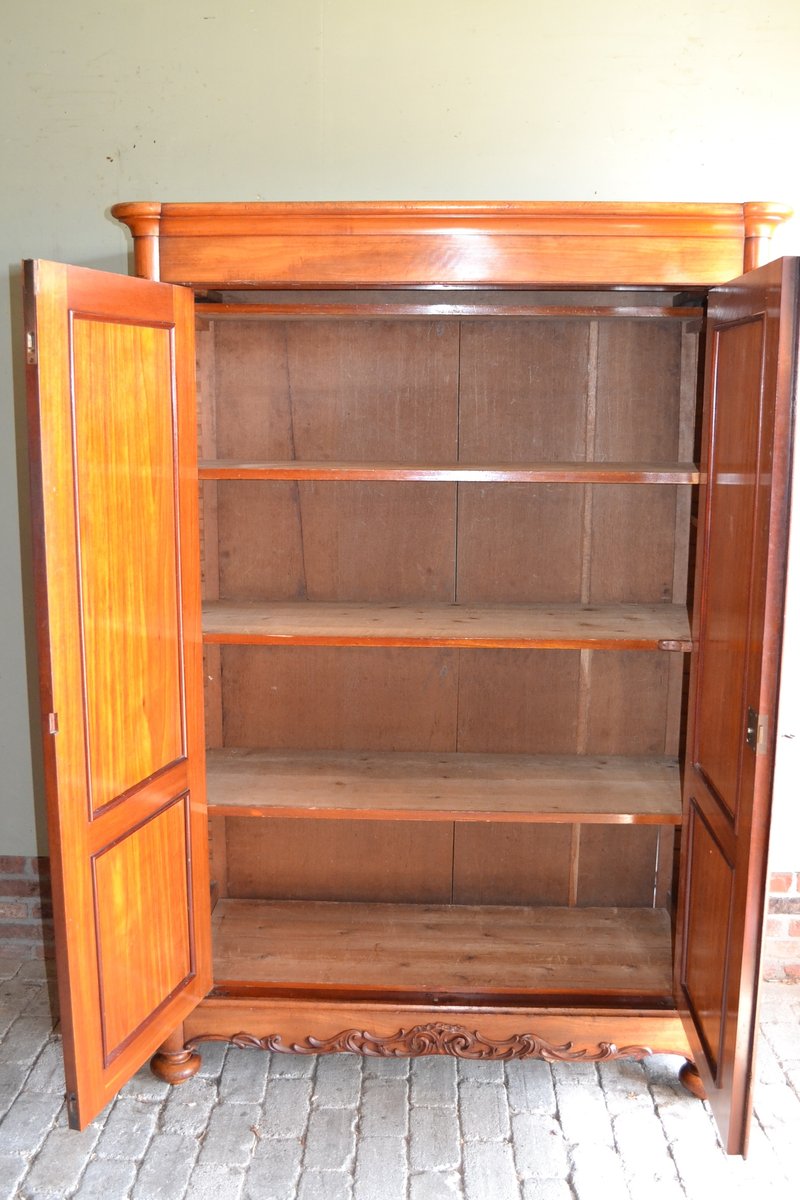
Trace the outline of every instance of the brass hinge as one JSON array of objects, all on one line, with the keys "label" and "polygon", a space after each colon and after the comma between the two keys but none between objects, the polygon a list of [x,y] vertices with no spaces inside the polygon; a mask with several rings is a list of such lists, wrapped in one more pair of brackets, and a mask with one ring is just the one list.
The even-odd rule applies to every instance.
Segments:
[{"label": "brass hinge", "polygon": [[58,714],[54,712],[48,713],[48,732],[52,735],[56,735],[59,731]]},{"label": "brass hinge", "polygon": [[38,358],[36,340],[36,335],[34,331],[27,331],[25,336],[26,354],[26,363],[29,365],[36,365],[38,362]]},{"label": "brass hinge", "polygon": [[767,749],[768,717],[758,713],[750,706],[747,711],[746,738],[747,745],[758,754],[765,754]]}]

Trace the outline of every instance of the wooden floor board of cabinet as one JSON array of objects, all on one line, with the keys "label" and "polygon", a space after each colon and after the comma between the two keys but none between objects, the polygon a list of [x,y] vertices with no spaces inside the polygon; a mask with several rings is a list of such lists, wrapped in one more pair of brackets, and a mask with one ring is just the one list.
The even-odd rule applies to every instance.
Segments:
[{"label": "wooden floor board of cabinet", "polygon": [[[771,781],[797,348],[797,262],[767,263],[771,232],[788,214],[777,205],[439,204],[139,204],[113,209],[133,233],[137,280],[40,263],[27,267],[26,323],[45,763],[70,1123],[82,1128],[160,1043],[153,1068],[175,1083],[192,1076],[207,1039],[278,1051],[596,1060],[669,1051],[696,1061],[731,1152],[746,1146]],[[127,987],[126,963],[142,978]]]}]

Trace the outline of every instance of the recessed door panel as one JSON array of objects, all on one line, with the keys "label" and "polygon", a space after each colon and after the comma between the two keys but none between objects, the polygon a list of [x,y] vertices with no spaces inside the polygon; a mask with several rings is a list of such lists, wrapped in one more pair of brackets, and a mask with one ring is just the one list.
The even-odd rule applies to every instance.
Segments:
[{"label": "recessed door panel", "polygon": [[760,468],[761,394],[761,368],[766,330],[763,312],[749,319],[715,331],[716,387],[723,402],[716,406],[714,429],[714,451],[709,467],[709,516],[706,535],[706,590],[697,692],[699,709],[695,763],[731,817],[736,813],[740,755],[743,751],[746,706],[744,702],[748,656],[746,633],[751,599],[755,510]]},{"label": "recessed door panel", "polygon": [[[107,1064],[137,1031],[193,974],[195,958],[191,901],[189,890],[188,796],[173,801],[93,858],[94,888],[104,1054]],[[163,865],[172,859],[171,869],[167,872]]]},{"label": "recessed door panel", "polygon": [[[72,323],[74,448],[78,549],[80,564],[80,604],[87,713],[87,751],[91,808],[96,812],[185,755],[176,510],[176,434],[173,414],[170,329],[76,315]],[[115,380],[113,399],[109,392],[109,379]]]}]

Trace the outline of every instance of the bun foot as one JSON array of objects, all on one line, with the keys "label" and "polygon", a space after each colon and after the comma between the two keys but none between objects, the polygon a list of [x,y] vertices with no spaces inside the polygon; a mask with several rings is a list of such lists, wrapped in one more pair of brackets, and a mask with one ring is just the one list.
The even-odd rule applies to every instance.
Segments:
[{"label": "bun foot", "polygon": [[183,1083],[193,1077],[197,1072],[201,1064],[201,1056],[192,1050],[168,1051],[160,1050],[151,1058],[150,1067],[153,1074],[158,1078],[172,1085]]},{"label": "bun foot", "polygon": [[679,1071],[679,1078],[681,1083],[685,1089],[698,1099],[703,1100],[707,1099],[706,1092],[700,1075],[694,1063],[690,1061],[686,1061]]}]

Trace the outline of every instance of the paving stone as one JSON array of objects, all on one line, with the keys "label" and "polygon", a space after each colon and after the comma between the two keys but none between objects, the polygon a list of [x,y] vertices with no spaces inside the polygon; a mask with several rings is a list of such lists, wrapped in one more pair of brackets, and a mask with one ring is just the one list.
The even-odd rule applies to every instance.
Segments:
[{"label": "paving stone", "polygon": [[406,1145],[401,1139],[391,1138],[359,1137],[357,1147],[353,1200],[406,1200],[408,1177]]},{"label": "paving stone", "polygon": [[466,1200],[517,1200],[522,1194],[515,1170],[511,1146],[505,1142],[473,1142],[464,1145],[464,1179]]},{"label": "paving stone", "polygon": [[22,965],[26,960],[19,956],[9,956],[4,958],[0,958],[0,980],[12,978],[17,975]]},{"label": "paving stone", "polygon": [[[565,1180],[546,1179],[538,1180],[532,1178],[522,1181],[522,1194],[523,1200],[574,1200],[574,1193],[569,1183]],[[609,1195],[608,1200],[613,1200]]]},{"label": "paving stone", "polygon": [[410,1058],[378,1057],[365,1056],[363,1064],[363,1078],[408,1078],[411,1062]]},{"label": "paving stone", "polygon": [[313,1076],[317,1068],[318,1063],[323,1056],[273,1053],[270,1056],[269,1077],[307,1078]]},{"label": "paving stone", "polygon": [[35,1016],[20,1016],[10,1027],[0,1047],[0,1066],[12,1063],[20,1063],[32,1065],[49,1039],[52,1031],[52,1023],[43,1017]]},{"label": "paving stone", "polygon": [[559,1119],[566,1139],[570,1144],[587,1143],[613,1146],[613,1136],[610,1117],[602,1091],[596,1086],[565,1087],[557,1082],[556,1091]]},{"label": "paving stone", "polygon": [[439,1171],[459,1167],[461,1156],[460,1135],[457,1109],[453,1108],[412,1108],[410,1115],[409,1161],[412,1171]]},{"label": "paving stone", "polygon": [[[118,1096],[129,1099],[156,1102],[166,1099],[173,1090],[173,1086],[157,1078],[150,1069],[149,1064],[145,1064],[124,1086]],[[184,1085],[177,1085],[178,1089]]]},{"label": "paving stone", "polygon": [[424,1172],[411,1177],[409,1185],[409,1200],[460,1200],[463,1195],[461,1175],[455,1172]]},{"label": "paving stone", "polygon": [[131,1195],[131,1200],[183,1200],[189,1179],[199,1152],[199,1144],[196,1138],[185,1134],[170,1132],[164,1132],[155,1137],[151,1143],[139,1168],[135,1186]]},{"label": "paving stone", "polygon": [[755,1102],[755,1110],[759,1121],[766,1129],[789,1124],[796,1130],[800,1130],[800,1100],[792,1087],[783,1079],[778,1083],[764,1083],[759,1087]]},{"label": "paving stone", "polygon": [[218,1079],[222,1072],[229,1047],[228,1042],[204,1042],[197,1048],[201,1058],[201,1063],[197,1073],[202,1079]]},{"label": "paving stone", "polygon": [[198,1163],[192,1172],[186,1194],[187,1200],[240,1200],[245,1184],[245,1178],[243,1169],[219,1163]]},{"label": "paving stone", "polygon": [[512,1116],[512,1141],[517,1172],[522,1178],[549,1179],[566,1178],[569,1172],[569,1161],[566,1143],[559,1123],[545,1114],[519,1113]]},{"label": "paving stone", "polygon": [[504,1082],[505,1077],[504,1062],[499,1060],[480,1060],[458,1059],[458,1071],[459,1079],[485,1083]]},{"label": "paving stone", "polygon": [[301,1177],[297,1193],[297,1200],[351,1200],[352,1194],[352,1181],[350,1175],[336,1171],[306,1171]]},{"label": "paving stone", "polygon": [[197,1138],[201,1137],[207,1128],[212,1109],[218,1104],[218,1087],[215,1080],[202,1078],[198,1075],[180,1085],[172,1088],[165,1102],[160,1109],[160,1128],[164,1131],[183,1134]]},{"label": "paving stone", "polygon": [[620,1157],[612,1147],[590,1142],[573,1147],[572,1153],[573,1165],[572,1185],[578,1200],[625,1200],[629,1200],[629,1194]]},{"label": "paving stone", "polygon": [[349,1169],[352,1164],[355,1151],[355,1114],[349,1109],[317,1109],[310,1113],[307,1128],[303,1168],[327,1171],[341,1171]]},{"label": "paving stone", "polygon": [[510,1124],[507,1098],[504,1086],[496,1083],[478,1083],[471,1081],[463,1081],[459,1087],[459,1104],[462,1134],[463,1138],[468,1141],[476,1141],[503,1140],[509,1136]]},{"label": "paving stone", "polygon": [[450,1056],[423,1056],[411,1060],[410,1081],[410,1097],[412,1105],[428,1107],[449,1106],[457,1104],[457,1062]]},{"label": "paving stone", "polygon": [[676,1175],[672,1179],[666,1178],[657,1179],[646,1175],[640,1176],[627,1174],[627,1184],[631,1200],[685,1200],[686,1194]]},{"label": "paving stone", "polygon": [[0,1153],[0,1200],[11,1200],[18,1195],[17,1186],[27,1172],[29,1164],[28,1159],[20,1155]]},{"label": "paving stone", "polygon": [[261,1114],[259,1106],[254,1104],[230,1103],[221,1104],[212,1112],[203,1141],[198,1166],[207,1167],[216,1164],[226,1164],[231,1167],[244,1168],[249,1161],[256,1139],[256,1128]]},{"label": "paving stone", "polygon": [[612,1116],[629,1110],[633,1107],[638,1107],[652,1113],[654,1109],[654,1102],[650,1091],[648,1077],[641,1063],[634,1061],[624,1060],[617,1062],[598,1065],[598,1074],[607,1107]]},{"label": "paving stone", "polygon": [[50,1131],[20,1189],[21,1200],[48,1200],[52,1197],[61,1200],[76,1188],[101,1131],[101,1122],[93,1122],[83,1131],[79,1133],[60,1125]]},{"label": "paving stone", "polygon": [[110,1159],[98,1159],[90,1161],[74,1195],[74,1200],[113,1200],[125,1200],[135,1183],[137,1167],[134,1162]]},{"label": "paving stone", "polygon": [[654,1112],[634,1107],[614,1118],[613,1127],[617,1150],[623,1159],[626,1175],[649,1178],[654,1182],[675,1183],[677,1179],[674,1162],[670,1153],[663,1126]]},{"label": "paving stone", "polygon": [[258,1142],[247,1172],[243,1200],[288,1200],[295,1196],[303,1151],[302,1142],[296,1138],[282,1139],[263,1139]]},{"label": "paving stone", "polygon": [[506,1064],[506,1080],[509,1106],[514,1112],[539,1112],[554,1115],[556,1111],[556,1098],[550,1064],[541,1060],[515,1060]]},{"label": "paving stone", "polygon": [[35,1152],[46,1137],[64,1103],[62,1097],[30,1092],[23,1090],[14,1101],[0,1124],[0,1154]]},{"label": "paving stone", "polygon": [[260,1135],[267,1138],[299,1138],[304,1136],[310,1115],[310,1104],[312,1083],[310,1079],[287,1077],[270,1077],[258,1124]]},{"label": "paving stone", "polygon": [[598,1078],[597,1065],[591,1062],[573,1061],[575,1062],[557,1062],[550,1064],[554,1083],[564,1088],[578,1088],[587,1084],[595,1084]]},{"label": "paving stone", "polygon": [[0,1120],[4,1116],[16,1099],[27,1080],[29,1069],[27,1065],[14,1063],[3,1065],[0,1071]]},{"label": "paving stone", "polygon": [[406,1137],[408,1130],[408,1085],[406,1079],[382,1078],[368,1078],[363,1081],[360,1127],[361,1136],[391,1136]]},{"label": "paving stone", "polygon": [[124,1159],[138,1161],[143,1157],[153,1135],[159,1115],[159,1107],[152,1102],[124,1097],[119,1097],[110,1112],[95,1148],[95,1153],[100,1157]]},{"label": "paving stone", "polygon": [[319,1107],[356,1107],[360,1098],[362,1073],[362,1059],[354,1055],[342,1054],[321,1057],[318,1064],[314,1082],[313,1101]]},{"label": "paving stone", "polygon": [[221,1100],[244,1103],[251,1102],[260,1104],[265,1093],[269,1071],[269,1063],[267,1057],[261,1050],[231,1047],[228,1051],[223,1070],[219,1078],[219,1095]]},{"label": "paving stone", "polygon": [[45,1045],[34,1065],[26,1081],[26,1090],[55,1093],[59,1094],[63,1097],[66,1091],[62,1045],[60,1040],[51,1039]]}]

